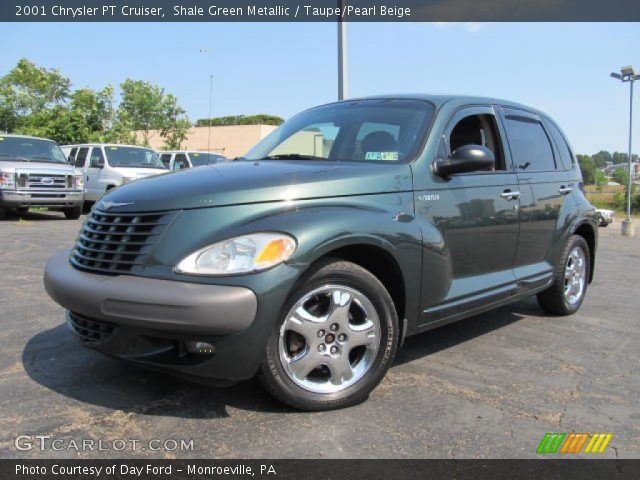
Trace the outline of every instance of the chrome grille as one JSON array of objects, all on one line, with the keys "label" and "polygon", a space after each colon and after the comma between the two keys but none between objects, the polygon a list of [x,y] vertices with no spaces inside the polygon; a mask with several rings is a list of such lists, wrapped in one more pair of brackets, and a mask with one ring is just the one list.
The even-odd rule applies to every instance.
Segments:
[{"label": "chrome grille", "polygon": [[115,326],[110,324],[93,320],[73,312],[68,312],[68,324],[72,330],[82,341],[99,343],[107,341],[111,336],[115,330]]},{"label": "chrome grille", "polygon": [[171,212],[149,213],[107,213],[97,210],[93,210],[84,223],[70,256],[71,263],[78,269],[114,274],[135,274],[142,270],[153,248],[175,217],[175,213]]},{"label": "chrome grille", "polygon": [[58,175],[36,174],[28,174],[26,180],[26,188],[42,189],[46,188],[59,189],[63,189],[72,188],[74,179],[72,175]]}]

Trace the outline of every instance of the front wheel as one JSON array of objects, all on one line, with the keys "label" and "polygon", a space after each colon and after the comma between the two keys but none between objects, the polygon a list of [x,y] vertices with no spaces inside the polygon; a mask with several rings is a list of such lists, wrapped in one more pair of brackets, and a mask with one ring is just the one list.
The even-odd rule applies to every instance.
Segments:
[{"label": "front wheel", "polygon": [[66,208],[63,211],[66,218],[67,219],[73,220],[77,219],[81,216],[82,212],[82,205]]},{"label": "front wheel", "polygon": [[285,305],[282,318],[269,339],[260,375],[263,384],[276,397],[285,403],[302,410],[328,410],[354,405],[366,399],[369,394],[381,381],[394,358],[398,340],[398,319],[392,299],[386,289],[375,276],[360,266],[345,261],[328,261],[315,267]]},{"label": "front wheel", "polygon": [[590,260],[589,247],[583,237],[576,235],[572,235],[564,246],[556,269],[554,282],[550,288],[538,294],[537,298],[540,305],[546,312],[557,315],[570,315],[578,311],[586,294],[590,272]]}]

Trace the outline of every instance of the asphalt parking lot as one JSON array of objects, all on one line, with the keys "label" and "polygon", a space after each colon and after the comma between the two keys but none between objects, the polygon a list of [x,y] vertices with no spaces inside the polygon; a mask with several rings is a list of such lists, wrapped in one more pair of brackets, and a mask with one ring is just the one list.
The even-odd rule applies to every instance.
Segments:
[{"label": "asphalt parking lot", "polygon": [[[248,458],[534,458],[536,447],[546,432],[613,432],[609,448],[599,457],[640,458],[640,238],[621,238],[619,222],[601,230],[595,280],[579,313],[569,318],[547,318],[532,299],[409,338],[383,383],[375,390],[367,402],[345,410],[322,413],[299,413],[282,406],[252,381],[224,389],[208,388],[138,369],[83,348],[63,325],[63,311],[47,297],[41,281],[45,261],[55,252],[71,245],[83,220],[65,221],[61,214],[30,214],[0,222],[0,412],[0,457],[41,458],[45,457]],[[110,450],[78,453],[73,449],[57,451],[17,450],[14,445],[16,435],[47,435],[66,440],[101,439],[107,443],[117,439],[138,439],[143,445],[151,439],[193,439],[193,451]]]}]

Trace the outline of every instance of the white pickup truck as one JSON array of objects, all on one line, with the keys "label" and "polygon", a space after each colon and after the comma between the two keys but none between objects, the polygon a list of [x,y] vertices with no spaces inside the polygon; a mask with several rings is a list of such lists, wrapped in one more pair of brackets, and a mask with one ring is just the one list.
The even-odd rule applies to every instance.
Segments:
[{"label": "white pickup truck", "polygon": [[0,134],[0,218],[4,218],[9,210],[25,213],[30,207],[38,207],[64,212],[66,219],[77,219],[81,215],[84,198],[84,185],[82,172],[76,173],[74,167],[68,164],[65,156],[58,145],[54,141],[35,137],[16,135]]}]

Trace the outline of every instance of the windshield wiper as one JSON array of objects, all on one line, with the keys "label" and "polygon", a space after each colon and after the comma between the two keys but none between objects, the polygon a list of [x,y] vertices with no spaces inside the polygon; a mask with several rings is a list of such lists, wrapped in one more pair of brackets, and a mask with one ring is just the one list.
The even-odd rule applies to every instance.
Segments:
[{"label": "windshield wiper", "polygon": [[0,154],[0,158],[4,157],[5,158],[9,158],[13,159],[11,161],[29,162],[30,161],[28,158],[24,157],[20,157],[16,155],[10,154]]},{"label": "windshield wiper", "polygon": [[327,158],[317,156],[300,154],[295,153],[293,154],[283,154],[271,155],[263,158],[260,160],[281,159],[292,159],[313,160],[330,160]]}]

